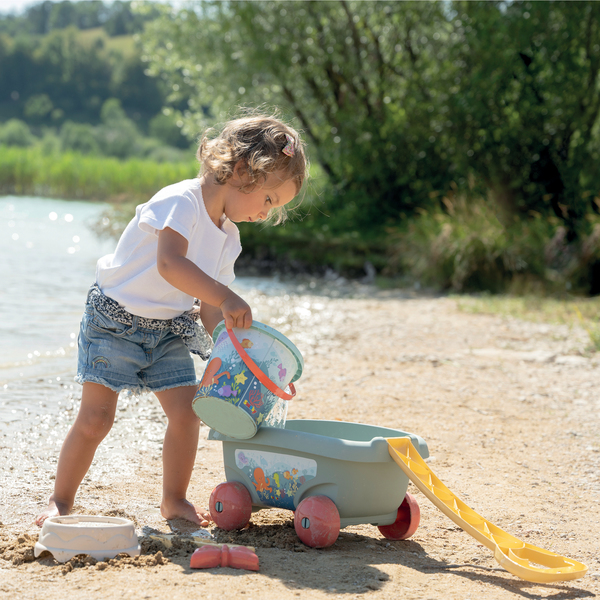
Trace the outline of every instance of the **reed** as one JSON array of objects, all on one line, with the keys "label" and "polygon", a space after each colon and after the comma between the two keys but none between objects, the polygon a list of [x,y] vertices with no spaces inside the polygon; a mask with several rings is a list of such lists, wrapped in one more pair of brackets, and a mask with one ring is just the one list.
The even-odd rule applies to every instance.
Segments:
[{"label": "reed", "polygon": [[438,210],[424,211],[401,229],[389,233],[390,259],[386,269],[393,275],[399,272],[418,283],[428,287],[455,292],[473,292],[554,294],[558,293],[597,294],[595,273],[600,262],[600,218],[590,219],[589,231],[574,242],[568,242],[565,228],[557,219],[520,217],[503,215],[493,203],[480,198],[454,198],[452,202],[447,198],[447,211]]},{"label": "reed", "polygon": [[146,200],[162,187],[181,180],[194,177],[198,171],[198,166],[194,159],[184,163],[162,163],[141,159],[133,159],[121,160],[108,157],[86,156],[73,153],[47,154],[37,147],[25,148],[0,146],[0,194],[32,195],[70,199],[87,199],[101,201],[117,201],[125,199],[129,201]]}]

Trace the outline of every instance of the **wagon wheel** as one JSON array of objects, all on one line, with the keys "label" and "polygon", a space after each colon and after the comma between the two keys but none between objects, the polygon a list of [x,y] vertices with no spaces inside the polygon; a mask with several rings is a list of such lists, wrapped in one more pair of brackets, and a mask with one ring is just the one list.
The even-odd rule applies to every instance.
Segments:
[{"label": "wagon wheel", "polygon": [[407,492],[404,499],[398,510],[396,520],[391,525],[378,526],[379,530],[384,537],[391,540],[400,540],[407,539],[415,533],[419,525],[420,519],[420,511],[416,498]]},{"label": "wagon wheel", "polygon": [[308,546],[315,548],[324,548],[332,545],[337,540],[340,529],[340,518],[338,510],[334,502],[329,498],[325,496],[311,496],[301,501],[295,512],[294,525],[296,533],[302,542]]},{"label": "wagon wheel", "polygon": [[252,503],[250,493],[244,485],[238,482],[226,482],[218,485],[211,494],[209,504],[210,513],[213,520],[218,527],[228,531],[245,527],[249,522],[252,511]]}]

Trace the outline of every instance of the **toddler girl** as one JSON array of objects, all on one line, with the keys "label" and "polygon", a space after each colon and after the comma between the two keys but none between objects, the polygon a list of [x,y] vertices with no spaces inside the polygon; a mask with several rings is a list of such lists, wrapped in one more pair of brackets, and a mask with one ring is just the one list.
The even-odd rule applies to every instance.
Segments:
[{"label": "toddler girl", "polygon": [[234,279],[234,262],[242,250],[236,222],[259,222],[273,217],[278,223],[285,218],[284,207],[298,194],[307,173],[307,159],[298,133],[275,117],[259,114],[229,121],[218,134],[210,130],[202,139],[197,154],[202,169],[198,177],[163,188],[148,202],[137,207],[136,214],[123,233],[114,252],[97,262],[96,282],[89,291],[78,341],[78,368],[76,380],[83,385],[81,407],[61,449],[54,488],[47,508],[35,520],[39,526],[50,516],[69,514],[79,486],[89,468],[97,448],[113,425],[119,391],[127,389],[138,393],[147,389],[155,393],[168,419],[163,448],[163,485],[161,513],[165,519],[184,518],[204,527],[209,524],[209,513],[197,509],[185,498],[197,451],[200,422],[191,407],[198,383],[190,350],[206,360],[210,352],[210,337],[216,324],[224,319],[227,327],[249,328],[252,322],[251,307],[228,287]]}]

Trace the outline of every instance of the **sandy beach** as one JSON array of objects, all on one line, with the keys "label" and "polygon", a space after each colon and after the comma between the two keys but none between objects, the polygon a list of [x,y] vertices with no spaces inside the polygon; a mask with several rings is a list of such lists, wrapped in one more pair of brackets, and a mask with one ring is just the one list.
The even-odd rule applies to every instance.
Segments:
[{"label": "sandy beach", "polygon": [[[490,598],[592,598],[600,593],[600,395],[600,356],[586,353],[587,334],[578,329],[461,312],[453,299],[372,290],[358,298],[319,297],[306,316],[299,313],[285,333],[300,348],[305,360],[304,374],[297,383],[298,397],[291,402],[287,418],[337,419],[396,428],[422,435],[430,448],[430,467],[453,492],[493,523],[525,541],[588,564],[589,574],[576,581],[544,585],[525,582],[502,570],[488,550],[454,524],[411,484],[409,488],[421,507],[421,526],[410,540],[390,542],[371,524],[346,527],[332,547],[320,550],[304,547],[294,533],[292,512],[267,509],[254,514],[249,529],[227,534],[213,527],[207,530],[214,540],[254,546],[261,564],[258,572],[221,568],[190,570],[191,546],[181,542],[168,549],[147,537],[150,530],[190,535],[196,528],[182,522],[167,522],[160,517],[162,413],[131,397],[123,399],[117,418],[131,420],[104,441],[77,497],[74,513],[125,516],[134,522],[141,540],[142,556],[101,562],[76,558],[62,565],[46,554],[33,560],[33,545],[40,531],[32,522],[51,492],[59,443],[76,412],[78,389],[59,418],[0,437],[2,468],[0,543],[0,597],[9,599],[76,598],[94,599],[285,598],[443,599]],[[189,499],[206,507],[212,489],[224,479],[221,443],[207,440],[208,428],[203,426]]]}]

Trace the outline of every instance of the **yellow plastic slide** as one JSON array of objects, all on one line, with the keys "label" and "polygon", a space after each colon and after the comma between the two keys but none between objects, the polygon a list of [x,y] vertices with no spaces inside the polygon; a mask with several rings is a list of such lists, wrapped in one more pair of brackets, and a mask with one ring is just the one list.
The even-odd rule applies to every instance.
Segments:
[{"label": "yellow plastic slide", "polygon": [[435,505],[466,532],[494,552],[494,557],[501,566],[509,572],[527,581],[539,583],[547,583],[582,578],[587,572],[588,566],[574,560],[526,543],[502,530],[475,512],[447,488],[431,470],[408,438],[388,438],[389,453],[410,479]]}]

